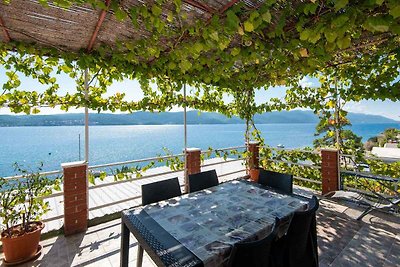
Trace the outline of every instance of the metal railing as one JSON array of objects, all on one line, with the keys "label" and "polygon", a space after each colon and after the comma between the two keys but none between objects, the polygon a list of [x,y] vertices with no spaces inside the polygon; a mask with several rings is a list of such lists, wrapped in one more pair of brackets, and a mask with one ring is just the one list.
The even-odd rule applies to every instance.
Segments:
[{"label": "metal railing", "polygon": [[[369,181],[373,181],[377,183],[384,188],[388,189],[394,193],[398,193],[398,189],[400,181],[400,177],[394,178],[390,176],[378,174],[374,173],[370,171],[361,171],[358,166],[365,165],[361,167],[363,168],[367,167],[368,170],[370,166],[366,167],[365,162],[360,163],[356,162],[356,157],[353,155],[343,154],[339,154],[340,162],[340,185],[341,189],[345,189],[354,191],[358,191],[365,194],[370,194],[374,195],[376,193],[375,190],[370,189],[366,190],[358,188],[344,184],[344,180],[343,175],[346,175],[354,177],[353,180],[360,177]],[[378,158],[372,157],[363,157],[364,159],[371,160],[379,160]],[[388,183],[393,185],[393,189],[391,189],[383,183]],[[349,158],[351,162],[346,162],[346,158]],[[347,167],[348,169],[343,168],[343,166]],[[390,196],[389,195],[382,193],[386,196]]]},{"label": "metal railing", "polygon": [[[91,190],[111,186],[115,186],[115,185],[134,181],[147,179],[165,175],[183,172],[183,169],[178,170],[164,171],[146,175],[146,174],[140,177],[135,177],[122,180],[95,185],[89,187],[89,190]],[[89,169],[101,168],[110,166],[125,165],[133,163],[137,163],[162,159],[174,158],[184,156],[184,154],[179,154],[177,155],[168,156],[162,157],[157,157],[138,160],[130,161],[115,163],[100,165],[89,167]],[[138,199],[139,199],[141,195],[137,196],[126,198],[89,208],[89,212],[90,211],[96,210],[119,204]],[[207,167],[219,165],[226,164],[238,161],[243,161],[243,158],[233,159],[227,158],[226,160],[207,164],[203,164],[199,167]],[[245,169],[238,170],[218,175],[218,177],[223,177],[239,173],[245,171]],[[238,146],[236,147],[231,147],[227,148],[217,149],[215,150],[221,151],[225,151],[237,149],[246,147],[242,146]],[[205,154],[211,152],[209,151],[203,151],[200,153]],[[185,183],[180,186],[185,188]]]},{"label": "metal railing", "polygon": [[[184,157],[185,154],[175,154],[177,155],[160,156],[141,159],[128,161],[119,162],[90,166],[87,168],[90,170],[99,169],[103,168],[119,166],[123,166],[140,163],[164,160],[168,159]],[[145,175],[138,177],[133,177],[134,173],[126,173],[127,176],[132,176],[132,178],[128,178],[121,180],[111,182],[103,183],[96,185],[89,186],[89,190],[110,186],[118,184],[130,182],[138,179],[143,180],[157,176],[181,172],[184,169],[178,169],[180,170],[175,170],[167,171],[160,173]]]},{"label": "metal railing", "polygon": [[[38,175],[43,176],[50,176],[63,174],[63,171],[61,170],[55,170],[53,171],[49,171],[39,172]],[[54,191],[56,192],[46,196],[40,197],[38,198],[45,200],[43,199],[48,199],[57,197],[62,196],[64,195],[63,191],[58,192],[59,191]],[[17,180],[26,178],[26,175],[14,175],[16,176],[12,176],[4,177],[4,179],[9,180]],[[48,221],[47,219],[46,221]]]},{"label": "metal railing", "polygon": [[[89,191],[93,193],[93,190],[117,185],[135,181],[144,180],[165,175],[181,173],[180,175],[183,175],[183,170],[160,170],[161,171],[154,173],[144,174],[140,177],[134,177],[135,173],[130,174],[132,177],[121,180],[111,182],[107,181],[101,182],[97,184],[89,186]],[[178,157],[184,157],[184,154],[178,154],[176,155],[172,155],[157,157],[153,157],[142,159],[126,161],[90,166],[87,168],[90,170],[97,170],[101,169],[134,164],[139,164],[145,162],[162,160],[166,160]],[[89,211],[94,211],[140,199],[141,194],[123,198],[105,203],[89,208]],[[317,170],[321,169],[320,165],[310,163],[305,161],[301,162],[295,162],[287,160],[272,158],[266,159],[275,163],[281,163],[293,166],[297,166],[305,168],[309,168]],[[229,156],[223,161],[200,164],[202,168],[206,168],[225,164],[229,164],[247,160],[237,155],[239,157],[231,157]],[[295,149],[285,148],[260,147],[263,148],[271,149],[278,152],[281,151],[305,153],[315,155],[320,155],[320,151],[312,150]],[[247,148],[244,146],[236,146],[225,148],[212,150],[207,150],[201,151],[201,154],[210,154],[215,155],[215,151],[220,152]],[[310,179],[310,177],[304,177],[294,176],[295,180],[321,185],[323,183],[318,180]],[[225,177],[243,172],[247,169],[244,167],[239,169],[219,174],[218,177]],[[45,219],[46,222],[63,218],[62,214]],[[50,175],[61,174],[63,171],[54,171],[50,172],[44,172],[43,175]],[[44,198],[49,198],[62,196],[64,192],[58,192]],[[400,181],[392,178],[391,177],[379,176],[379,178],[385,179],[386,177],[388,182]],[[365,175],[369,173],[351,171],[355,174],[361,174]],[[355,157],[352,155],[345,155],[341,154],[340,157]],[[10,179],[18,179],[18,177],[6,177]],[[345,187],[348,189],[355,189],[351,187]],[[183,183],[181,187],[185,186]]]},{"label": "metal railing", "polygon": [[174,155],[162,156],[146,158],[142,159],[134,160],[119,162],[105,164],[89,166],[88,168],[89,170],[102,168],[119,166],[124,165],[130,165],[132,164],[145,162],[162,160],[167,159],[181,157],[182,157],[186,154],[178,154]]},{"label": "metal railing", "polygon": [[[276,163],[280,163],[287,164],[292,166],[296,166],[315,169],[317,170],[321,170],[321,166],[313,164],[301,162],[294,162],[286,160],[277,159],[271,158],[260,158],[259,156],[259,160],[265,159],[272,162]],[[270,149],[276,151],[298,152],[299,153],[316,155],[320,155],[320,152],[316,150],[310,150],[298,149],[286,148],[272,147],[266,146],[262,146],[259,148]],[[313,183],[316,184],[320,185],[323,183],[320,181],[316,180],[298,176],[293,176],[293,179],[300,181]]]},{"label": "metal railing", "polygon": [[[99,189],[136,181],[142,181],[151,178],[180,173],[179,175],[183,177],[183,169],[173,170],[159,169],[159,171],[154,172],[144,172],[142,176],[136,178],[134,172],[130,173],[125,173],[126,177],[124,179],[112,181],[108,178],[105,180],[89,186],[89,193]],[[160,161],[177,158],[182,158],[186,154],[180,154],[154,157],[96,165],[89,166],[87,169],[91,171],[130,165],[139,164],[146,162],[156,161]],[[125,198],[126,193],[121,193],[121,198],[103,203],[99,200],[99,205],[90,207],[88,211],[94,211],[140,199],[141,195],[133,195]],[[225,159],[217,162],[206,162],[201,164],[201,168],[205,168],[238,162],[247,160],[239,155],[241,154],[233,153],[230,157],[229,153],[224,153]],[[281,163],[289,165],[320,170],[321,166],[314,163],[310,163],[305,160],[298,162],[294,162],[289,160],[273,158],[266,159],[275,163]],[[310,150],[283,148],[262,147],[260,148],[271,149],[278,152],[280,151],[304,153],[315,155],[320,155],[320,151]],[[206,155],[204,154],[219,155],[214,152],[225,152],[237,150],[246,149],[246,146],[233,146],[235,147],[230,147],[212,150],[205,150],[201,151],[201,154]],[[242,173],[246,170],[245,166],[241,167],[236,166],[233,170],[226,170],[227,172],[218,174],[218,177],[227,177]],[[320,185],[323,183],[318,180],[310,179],[310,177],[305,177],[293,176],[296,180]],[[55,220],[63,219],[63,214],[58,214],[55,216],[44,219],[45,222],[49,222]],[[42,172],[41,175],[59,175],[63,173],[60,169],[55,171]],[[64,192],[56,192],[51,195],[44,197],[44,199],[49,199],[63,196]],[[23,176],[11,176],[6,179],[16,179],[23,178]],[[348,155],[340,155],[344,157]],[[154,166],[158,168],[162,166]],[[114,198],[110,197],[110,201]],[[183,188],[186,185],[182,184]],[[111,175],[106,176],[110,177]]]},{"label": "metal railing", "polygon": [[[180,170],[161,171],[149,174],[145,174],[139,177],[134,177],[135,173],[127,173],[127,176],[131,176],[133,177],[121,180],[96,184],[88,187],[89,193],[96,189],[104,188],[134,181],[140,181],[155,177],[178,173],[183,173],[183,169],[178,169]],[[138,164],[146,162],[158,161],[184,157],[185,154],[180,154],[152,157],[141,159],[125,161],[103,164],[88,166],[88,170],[90,171],[121,166],[125,166],[134,164]],[[134,195],[136,196],[116,200],[89,208],[89,211],[93,211],[139,199],[142,195]],[[242,158],[228,158],[226,160],[222,161],[205,164],[202,164],[201,167],[209,167],[245,160]],[[41,172],[38,174],[45,176],[60,175],[64,174],[62,170],[50,171]],[[62,219],[64,218],[64,214],[56,214],[58,215],[42,219],[44,223]],[[247,147],[243,146],[236,146],[234,147],[230,147],[212,150],[219,152],[241,149]],[[57,192],[47,196],[41,198],[43,199],[50,199],[60,197],[64,195],[63,191]],[[219,177],[224,177],[245,171],[245,168],[242,169],[220,174]],[[22,175],[13,176],[5,177],[8,180],[17,180],[25,177]],[[200,152],[204,154],[210,153],[209,149]],[[183,183],[180,187],[186,187]],[[155,167],[161,167],[160,165]]]},{"label": "metal railing", "polygon": [[316,169],[321,169],[321,166],[311,164],[296,162],[294,162],[282,160],[268,159],[270,161],[277,163],[284,163],[286,164],[298,166],[311,168]]},{"label": "metal railing", "polygon": [[308,150],[300,149],[286,148],[274,147],[262,146],[262,148],[265,148],[278,151],[293,151],[298,152],[311,154],[320,155],[320,152],[316,150]]},{"label": "metal railing", "polygon": [[89,186],[89,190],[93,190],[93,189],[105,187],[130,182],[137,180],[144,180],[150,178],[156,177],[157,176],[171,174],[181,172],[184,170],[182,169],[179,170],[162,172],[148,175],[144,175],[139,177],[130,178],[117,181],[110,182],[96,185]]},{"label": "metal railing", "polygon": [[225,163],[229,163],[239,161],[243,161],[246,159],[242,158],[238,158],[236,159],[228,159],[223,162],[218,162],[206,164],[201,165],[201,167],[208,167],[218,165]]},{"label": "metal railing", "polygon": [[206,154],[210,152],[219,151],[228,151],[240,149],[246,148],[246,146],[233,146],[235,147],[230,147],[218,149],[208,150],[201,151],[201,154]]},{"label": "metal railing", "polygon": [[[63,171],[61,170],[57,170],[53,171],[50,171],[40,172],[39,175],[44,176],[49,176],[54,175],[63,174]],[[16,176],[12,176],[4,177],[4,179],[9,180],[15,180],[22,179],[26,176],[22,175],[14,175]]]}]

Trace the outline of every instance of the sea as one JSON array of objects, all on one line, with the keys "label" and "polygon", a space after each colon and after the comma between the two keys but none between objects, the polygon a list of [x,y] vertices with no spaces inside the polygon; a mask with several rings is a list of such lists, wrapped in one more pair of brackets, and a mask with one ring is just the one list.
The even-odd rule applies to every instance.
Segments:
[{"label": "sea", "polygon": [[[16,174],[13,167],[14,162],[21,164],[28,169],[34,169],[43,161],[43,171],[61,170],[61,163],[83,160],[84,152],[84,126],[46,126],[44,127],[0,127],[1,144],[0,149],[0,177],[10,176]],[[182,153],[184,145],[184,130],[183,125],[134,125],[130,126],[89,126],[89,165],[93,165],[147,158],[166,154],[164,148],[175,154]],[[210,125],[188,125],[187,129],[188,139],[188,147],[196,147],[201,149],[230,147],[244,145],[244,140],[245,125],[237,124],[214,124]],[[283,145],[287,148],[300,148],[312,146],[316,125],[312,123],[290,124],[258,124],[257,128],[261,131],[266,143],[271,146]],[[354,124],[350,127],[356,134],[362,136],[364,142],[388,128],[400,128],[400,123],[388,123],[374,124],[364,123],[362,124]]]}]

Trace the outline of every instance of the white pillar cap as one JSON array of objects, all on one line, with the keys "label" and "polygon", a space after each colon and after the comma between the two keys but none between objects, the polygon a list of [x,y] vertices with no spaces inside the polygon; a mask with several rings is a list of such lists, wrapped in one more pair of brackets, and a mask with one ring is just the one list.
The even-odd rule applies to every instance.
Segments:
[{"label": "white pillar cap", "polygon": [[259,141],[249,141],[248,144],[251,145],[256,145],[260,143]]},{"label": "white pillar cap", "polygon": [[321,148],[321,151],[336,152],[340,151],[339,150],[334,148]]},{"label": "white pillar cap", "polygon": [[201,151],[201,149],[199,148],[186,148],[186,151],[189,152],[194,152]]},{"label": "white pillar cap", "polygon": [[76,167],[84,165],[87,165],[87,162],[85,161],[76,161],[74,162],[62,163],[61,166],[63,169],[69,168]]}]

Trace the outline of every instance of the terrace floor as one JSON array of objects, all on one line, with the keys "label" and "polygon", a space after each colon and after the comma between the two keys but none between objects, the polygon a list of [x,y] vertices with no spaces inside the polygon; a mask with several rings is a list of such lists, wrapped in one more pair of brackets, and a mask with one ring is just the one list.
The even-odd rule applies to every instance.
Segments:
[{"label": "terrace floor", "polygon": [[[317,215],[317,223],[320,267],[331,266],[400,266],[400,220],[398,216],[376,212],[365,217],[361,223],[354,219],[360,214],[360,208],[352,204],[335,202],[329,199],[321,199],[320,208]],[[89,228],[86,233],[76,235],[69,237],[59,236],[43,241],[43,254],[35,261],[21,266],[119,266],[120,232],[120,220],[118,219]],[[130,265],[135,266],[137,244],[135,239],[131,237]],[[314,193],[307,189],[296,187],[294,192],[309,195]],[[143,266],[156,266],[145,253]]]}]

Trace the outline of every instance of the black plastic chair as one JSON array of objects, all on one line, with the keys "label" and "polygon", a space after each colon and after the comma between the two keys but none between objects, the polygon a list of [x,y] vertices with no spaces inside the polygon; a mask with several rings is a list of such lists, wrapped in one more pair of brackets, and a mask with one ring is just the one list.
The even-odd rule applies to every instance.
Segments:
[{"label": "black plastic chair", "polygon": [[145,205],[157,202],[178,196],[182,195],[178,178],[174,178],[170,179],[164,180],[146,184],[141,185],[142,196],[142,205]]},{"label": "black plastic chair", "polygon": [[260,169],[259,178],[258,183],[264,185],[268,186],[281,192],[287,194],[292,194],[293,192],[293,175],[288,174],[284,174],[271,171],[263,170],[265,169]]},{"label": "black plastic chair", "polygon": [[189,182],[189,192],[193,192],[205,189],[219,184],[218,178],[215,170],[211,170],[209,171],[201,172],[196,174],[192,174],[188,176]]},{"label": "black plastic chair", "polygon": [[296,266],[309,267],[315,267],[319,266],[318,259],[317,237],[316,228],[316,212],[319,207],[319,201],[314,195],[309,202],[307,210],[295,212],[286,235],[285,235],[274,243],[273,248],[271,253],[274,255],[274,266],[279,266],[292,267]]},{"label": "black plastic chair", "polygon": [[276,218],[274,227],[272,232],[268,235],[260,240],[247,242],[239,242],[234,245],[231,252],[228,265],[230,267],[241,267],[245,266],[260,267],[266,267],[270,266],[270,255],[271,247],[277,235],[280,223],[280,219]]}]

